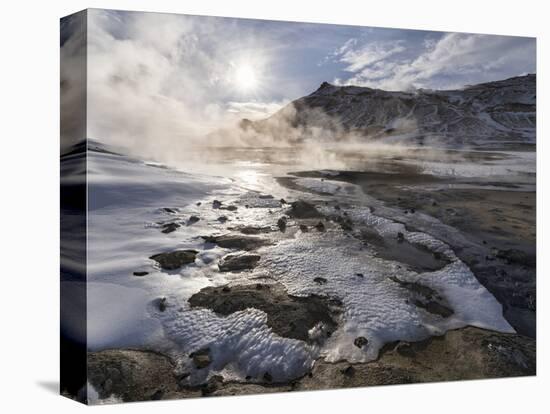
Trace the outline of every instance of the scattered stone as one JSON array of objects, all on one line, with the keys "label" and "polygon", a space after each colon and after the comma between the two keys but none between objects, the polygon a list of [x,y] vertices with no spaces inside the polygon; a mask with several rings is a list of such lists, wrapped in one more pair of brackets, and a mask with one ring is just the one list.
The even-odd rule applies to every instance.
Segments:
[{"label": "scattered stone", "polygon": [[326,231],[325,230],[325,226],[321,221],[319,222],[314,226],[317,230],[317,231],[322,232]]},{"label": "scattered stone", "polygon": [[307,233],[309,230],[307,225],[301,224],[299,227],[300,229],[303,233]]},{"label": "scattered stone", "polygon": [[505,260],[508,264],[517,264],[529,267],[536,267],[536,255],[530,255],[518,249],[508,249],[506,250],[497,250],[496,255],[497,258]]},{"label": "scattered stone", "polygon": [[137,271],[133,272],[133,275],[136,276],[140,277],[148,275],[148,272],[146,271]]},{"label": "scattered stone", "polygon": [[288,213],[291,217],[296,218],[317,218],[322,217],[322,214],[317,210],[315,206],[305,201],[300,200],[291,203],[291,207]]},{"label": "scattered stone", "polygon": [[334,206],[335,210],[339,210],[337,211],[341,210],[341,207],[339,205],[336,205]]},{"label": "scattered stone", "polygon": [[284,233],[286,230],[287,223],[287,219],[286,217],[282,217],[278,219],[277,224],[278,227],[280,231]]},{"label": "scattered stone", "polygon": [[225,216],[219,216],[217,220],[222,223],[224,223],[229,219]]},{"label": "scattered stone", "polygon": [[322,277],[317,277],[313,279],[314,282],[320,285],[323,285],[327,283],[327,279],[326,279]]},{"label": "scattered stone", "polygon": [[212,207],[215,209],[219,209],[222,205],[222,204],[223,203],[218,200],[214,200],[212,203]]},{"label": "scattered stone", "polygon": [[399,242],[403,242],[405,240],[404,238],[404,234],[402,232],[398,232],[397,235],[397,239]]},{"label": "scattered stone", "polygon": [[238,207],[234,205],[229,205],[231,206],[224,207],[220,207],[220,209],[224,209],[230,211],[235,211],[239,208]]},{"label": "scattered stone", "polygon": [[236,271],[240,271],[252,269],[256,266],[261,257],[259,255],[251,254],[231,254],[224,257],[222,261],[218,264],[220,272]]},{"label": "scattered stone", "polygon": [[415,209],[413,208],[411,208],[410,211],[411,214],[414,214],[415,213]]},{"label": "scattered stone", "polygon": [[433,201],[432,204],[433,207],[438,206],[438,203],[435,201]]},{"label": "scattered stone", "polygon": [[218,236],[201,236],[207,242],[216,244],[221,247],[226,248],[233,248],[243,250],[252,250],[257,248],[263,246],[270,244],[270,241],[257,237],[251,236],[228,234]]},{"label": "scattered stone", "polygon": [[357,337],[354,341],[354,345],[360,349],[364,347],[368,344],[368,340],[365,337],[361,336],[359,337]]},{"label": "scattered stone", "polygon": [[173,214],[177,213],[177,210],[173,208],[170,208],[164,207],[163,210],[168,213]]},{"label": "scattered stone", "polygon": [[192,358],[194,364],[197,369],[201,369],[206,367],[211,364],[210,349],[208,348],[204,348],[189,354],[190,358]]},{"label": "scattered stone", "polygon": [[254,235],[271,232],[272,230],[270,226],[242,226],[234,228],[230,228],[230,230],[236,230],[243,234],[250,235]]},{"label": "scattered stone", "polygon": [[187,264],[194,263],[198,251],[194,250],[176,250],[176,251],[164,253],[156,254],[150,257],[150,259],[154,260],[160,265],[163,270],[174,270],[179,268]]},{"label": "scattered stone", "polygon": [[196,205],[199,206],[203,203],[200,202],[197,202]]},{"label": "scattered stone", "polygon": [[177,223],[173,222],[171,223],[163,224],[161,232],[165,234],[171,233],[172,232],[179,228],[181,226]]},{"label": "scattered stone", "polygon": [[281,205],[283,205],[287,204],[286,200],[283,198],[281,198],[280,201]]},{"label": "scattered stone", "polygon": [[262,199],[272,199],[275,198],[271,195],[259,195],[259,198]]},{"label": "scattered stone", "polygon": [[351,365],[349,365],[349,366],[342,370],[342,374],[348,377],[352,377],[354,376],[356,371],[354,367]]},{"label": "scattered stone", "polygon": [[207,396],[212,394],[218,390],[223,386],[224,380],[223,382],[223,377],[219,375],[214,375],[208,379],[208,382],[201,387],[201,392],[203,396]]},{"label": "scattered stone", "polygon": [[364,278],[364,274],[362,273],[356,273],[356,276],[362,278]]},{"label": "scattered stone", "polygon": [[229,286],[225,286],[222,288],[222,292],[227,293],[231,291],[230,287]]},{"label": "scattered stone", "polygon": [[272,382],[273,379],[271,374],[269,372],[265,372],[263,376],[263,379],[268,382]]},{"label": "scattered stone", "polygon": [[200,218],[194,215],[193,215],[191,216],[190,216],[187,222],[187,225],[191,225],[201,220],[200,219]]}]

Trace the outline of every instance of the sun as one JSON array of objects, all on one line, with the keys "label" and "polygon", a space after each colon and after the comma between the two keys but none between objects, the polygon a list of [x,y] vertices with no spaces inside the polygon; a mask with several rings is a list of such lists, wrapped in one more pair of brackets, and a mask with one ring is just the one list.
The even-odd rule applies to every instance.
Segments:
[{"label": "sun", "polygon": [[242,92],[251,92],[255,91],[258,87],[259,81],[257,72],[253,66],[249,64],[240,64],[235,70],[234,78],[235,86]]}]

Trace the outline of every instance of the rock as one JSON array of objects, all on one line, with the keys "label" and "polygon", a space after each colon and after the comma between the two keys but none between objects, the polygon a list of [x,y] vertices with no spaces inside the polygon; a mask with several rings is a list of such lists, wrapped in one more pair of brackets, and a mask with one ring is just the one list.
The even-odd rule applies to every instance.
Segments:
[{"label": "rock", "polygon": [[157,306],[160,312],[164,312],[165,311],[167,306],[166,299],[167,298],[163,297],[157,300]]},{"label": "rock", "polygon": [[259,199],[272,199],[275,198],[271,195],[268,195],[268,194],[266,195],[259,195]]},{"label": "rock", "polygon": [[264,233],[268,233],[272,231],[270,226],[242,226],[235,228],[231,228],[231,230],[236,230],[243,234],[251,235],[255,235]]},{"label": "rock", "polygon": [[404,238],[404,234],[402,232],[398,232],[397,235],[397,239],[400,243],[401,242],[405,240]]},{"label": "rock", "polygon": [[204,348],[189,354],[190,358],[192,358],[194,364],[197,369],[201,369],[206,367],[210,365],[211,361],[210,353],[210,349],[208,348]]},{"label": "rock", "polygon": [[191,225],[201,220],[200,219],[200,218],[194,215],[193,215],[191,216],[190,216],[187,222],[187,225]]},{"label": "rock", "polygon": [[415,354],[413,349],[412,348],[410,343],[406,342],[400,342],[395,346],[394,350],[401,355],[407,357],[414,357]]},{"label": "rock", "polygon": [[311,342],[309,332],[312,328],[320,323],[332,332],[337,328],[337,319],[336,315],[340,313],[342,307],[331,303],[329,299],[317,295],[303,296],[293,296],[288,294],[282,285],[276,284],[263,284],[260,289],[257,284],[247,285],[232,285],[230,292],[222,293],[222,288],[208,287],[191,296],[188,301],[191,307],[201,307],[210,309],[216,313],[225,316],[250,308],[254,308],[263,311],[267,316],[267,325],[272,329],[274,333],[280,336]]},{"label": "rock", "polygon": [[265,372],[263,376],[263,379],[267,382],[272,382],[273,379],[271,374],[269,372]]},{"label": "rock", "polygon": [[210,377],[207,383],[205,384],[201,387],[201,391],[203,396],[207,396],[215,392],[222,387],[223,387],[224,381],[223,382],[223,377],[219,375],[215,375],[211,377]]},{"label": "rock", "polygon": [[202,203],[201,202],[197,202],[196,204],[197,206],[201,206]]},{"label": "rock", "polygon": [[342,374],[348,377],[353,377],[355,374],[355,368],[351,365],[349,365],[349,366],[342,370]]},{"label": "rock", "polygon": [[146,271],[137,271],[133,272],[133,275],[136,276],[140,277],[148,275],[148,272]]},{"label": "rock", "polygon": [[360,349],[364,347],[368,344],[368,340],[365,337],[361,336],[359,337],[357,337],[354,341],[354,345]]},{"label": "rock", "polygon": [[288,215],[294,218],[303,218],[301,219],[310,218],[317,218],[322,217],[322,214],[317,210],[315,206],[305,201],[300,200],[291,203],[291,207],[289,211],[288,210]]},{"label": "rock", "polygon": [[314,282],[320,285],[323,285],[327,283],[327,279],[326,279],[322,277],[317,277],[313,279]]},{"label": "rock", "polygon": [[257,248],[263,246],[270,244],[270,241],[257,237],[251,236],[228,234],[218,236],[203,236],[202,238],[207,242],[216,244],[221,247],[226,248],[231,248],[243,250],[252,250]]},{"label": "rock", "polygon": [[277,224],[278,227],[280,231],[284,233],[286,231],[287,221],[286,217],[282,217],[278,219]]},{"label": "rock", "polygon": [[238,207],[234,205],[231,205],[226,207],[221,207],[219,208],[224,209],[230,211],[235,211],[239,208]]},{"label": "rock", "polygon": [[261,257],[259,255],[251,254],[231,254],[224,257],[222,261],[218,265],[221,272],[235,271],[239,271],[253,269],[257,264]]},{"label": "rock", "polygon": [[171,223],[163,224],[161,232],[165,234],[171,233],[172,232],[179,228],[181,226],[178,224],[173,222]]},{"label": "rock", "polygon": [[415,213],[415,209],[413,208],[411,208],[410,211],[411,214],[414,214]]},{"label": "rock", "polygon": [[317,223],[314,227],[315,227],[317,231],[322,232],[326,231],[325,230],[325,226],[321,221]]},{"label": "rock", "polygon": [[362,278],[364,278],[364,274],[362,273],[356,273],[356,276]]},{"label": "rock", "polygon": [[309,230],[307,225],[301,224],[299,227],[300,229],[303,233],[307,233]]},{"label": "rock", "polygon": [[287,204],[286,200],[283,198],[281,198],[280,201],[281,205],[283,205]]},{"label": "rock", "polygon": [[212,205],[212,206],[214,209],[218,209],[222,206],[222,202],[221,202],[218,200],[213,200]]},{"label": "rock", "polygon": [[165,207],[161,209],[167,213],[172,214],[178,213],[177,212],[177,210],[173,208],[169,208]]},{"label": "rock", "polygon": [[227,293],[231,291],[230,287],[229,286],[225,286],[222,288],[222,292]]},{"label": "rock", "polygon": [[224,223],[229,219],[225,216],[219,216],[217,220],[222,223]]},{"label": "rock", "polygon": [[196,256],[199,253],[195,250],[176,250],[176,251],[164,253],[156,254],[150,257],[150,259],[154,260],[160,265],[163,270],[174,270],[179,268],[187,264],[194,263]]}]

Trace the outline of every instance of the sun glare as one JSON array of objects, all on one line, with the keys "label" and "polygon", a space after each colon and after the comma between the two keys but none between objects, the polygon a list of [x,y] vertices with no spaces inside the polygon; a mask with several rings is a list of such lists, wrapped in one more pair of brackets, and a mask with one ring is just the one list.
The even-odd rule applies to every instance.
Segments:
[{"label": "sun glare", "polygon": [[235,83],[238,89],[243,92],[251,92],[255,90],[258,86],[258,77],[256,72],[254,68],[249,64],[242,64],[236,68],[235,75]]}]

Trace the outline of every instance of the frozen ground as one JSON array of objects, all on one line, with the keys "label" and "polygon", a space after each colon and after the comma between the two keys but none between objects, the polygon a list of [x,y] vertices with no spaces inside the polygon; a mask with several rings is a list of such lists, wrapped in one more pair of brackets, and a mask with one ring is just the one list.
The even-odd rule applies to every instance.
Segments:
[{"label": "frozen ground", "polygon": [[[384,343],[399,340],[414,341],[441,334],[450,329],[471,325],[503,332],[515,332],[502,315],[502,306],[481,284],[447,244],[422,232],[408,230],[397,217],[387,218],[382,208],[373,212],[366,205],[368,197],[355,185],[332,180],[330,170],[321,178],[297,178],[295,190],[280,186],[266,163],[247,162],[245,168],[235,168],[222,175],[192,174],[114,154],[91,151],[89,157],[88,198],[89,202],[88,237],[88,343],[91,351],[125,347],[157,350],[171,356],[177,363],[177,372],[188,374],[188,384],[199,384],[216,374],[228,379],[253,381],[268,372],[274,381],[285,382],[306,374],[321,355],[328,361],[364,362],[375,359]],[[205,287],[250,284],[259,282],[280,283],[290,295],[305,296],[313,294],[342,301],[337,330],[327,340],[306,342],[276,335],[266,322],[267,316],[262,310],[249,308],[223,317],[205,308],[191,308],[187,299]],[[262,257],[255,269],[241,272],[220,272],[218,266],[221,257],[238,250],[206,243],[202,237],[236,232],[242,226],[266,227],[266,232],[260,236],[270,243],[254,251]],[[401,237],[405,242],[421,246],[446,261],[445,267],[430,271],[415,271],[397,261],[381,258],[373,248],[355,237],[364,229],[391,240]],[[309,200],[324,216],[343,211],[355,226],[350,233],[327,220],[325,232],[300,230],[299,224],[313,225],[320,220],[303,221],[288,218],[286,232],[279,232],[277,220],[288,213],[289,205],[278,201],[282,198],[288,201]],[[435,314],[415,304],[414,293],[402,286],[424,286],[436,292],[453,312],[450,316]],[[198,253],[195,262],[174,270],[162,270],[150,256],[178,249],[195,249]],[[209,348],[211,361],[207,368],[196,368],[190,353]],[[359,347],[353,342],[359,337],[368,338],[368,346]],[[168,222],[180,226],[170,233],[161,232]],[[309,332],[312,339],[324,329],[319,325]],[[213,208],[214,199],[220,201],[223,208]],[[141,271],[149,274],[138,277],[132,273]],[[322,284],[314,282],[319,277],[326,279]]]}]

